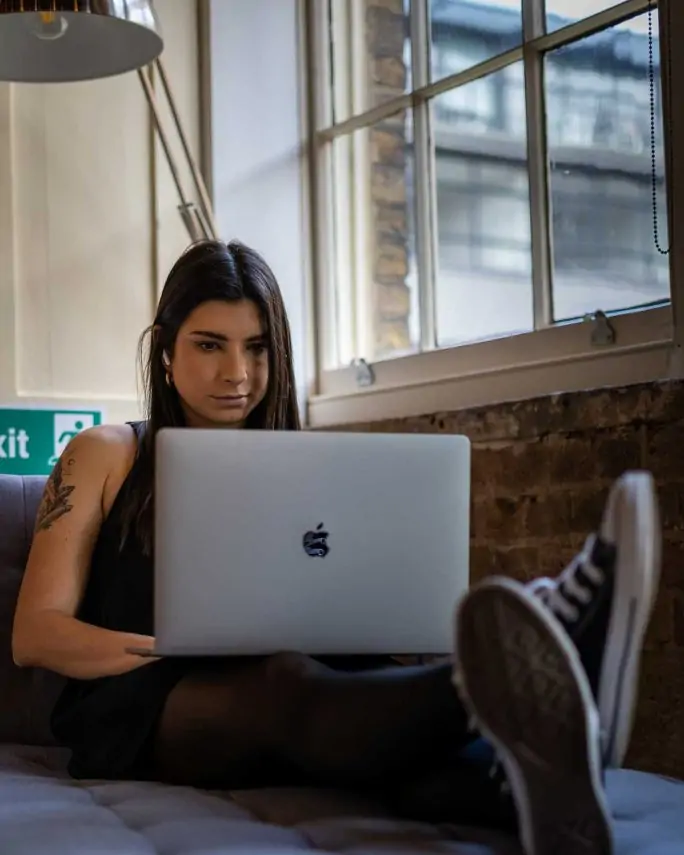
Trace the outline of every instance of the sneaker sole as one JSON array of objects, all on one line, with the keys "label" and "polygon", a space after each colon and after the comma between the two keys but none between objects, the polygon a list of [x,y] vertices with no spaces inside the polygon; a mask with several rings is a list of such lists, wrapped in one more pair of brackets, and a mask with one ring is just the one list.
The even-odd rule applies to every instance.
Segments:
[{"label": "sneaker sole", "polygon": [[617,546],[617,561],[613,602],[606,638],[606,650],[600,677],[598,703],[603,731],[606,736],[604,764],[611,767],[620,767],[624,760],[633,728],[642,649],[658,589],[660,577],[660,526],[656,495],[652,476],[646,472],[630,472],[625,475],[615,498],[614,518],[617,522],[617,530],[605,534]]},{"label": "sneaker sole", "polygon": [[506,771],[519,817],[521,842],[527,855],[607,855],[612,852],[611,822],[601,783],[598,712],[577,652],[560,626],[548,615],[543,605],[518,585],[506,579],[490,579],[472,590],[462,603],[456,618],[456,663],[454,681],[466,707],[497,752]]}]

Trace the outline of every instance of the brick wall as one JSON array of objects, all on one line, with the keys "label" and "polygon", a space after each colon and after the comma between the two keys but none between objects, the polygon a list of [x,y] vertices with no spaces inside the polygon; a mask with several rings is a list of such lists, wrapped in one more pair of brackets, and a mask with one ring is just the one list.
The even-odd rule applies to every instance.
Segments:
[{"label": "brick wall", "polygon": [[649,468],[655,475],[659,488],[664,535],[663,580],[644,652],[639,708],[627,765],[684,778],[684,384],[676,383],[572,394],[472,410],[353,426],[342,429],[375,432],[462,433],[471,438],[473,446],[472,551],[471,573],[474,581],[496,572],[521,580],[558,573],[583,542],[585,535],[598,524],[607,491],[613,479],[629,468]]},{"label": "brick wall", "polygon": [[[407,113],[403,111],[372,126],[368,132],[370,155],[370,214],[372,249],[373,347],[374,359],[410,349],[409,319],[410,315],[410,293],[406,281],[409,270],[409,218],[407,186]],[[407,71],[403,57],[406,23],[402,0],[366,0],[366,39],[368,55],[370,106],[375,106],[403,94],[406,87]]]}]

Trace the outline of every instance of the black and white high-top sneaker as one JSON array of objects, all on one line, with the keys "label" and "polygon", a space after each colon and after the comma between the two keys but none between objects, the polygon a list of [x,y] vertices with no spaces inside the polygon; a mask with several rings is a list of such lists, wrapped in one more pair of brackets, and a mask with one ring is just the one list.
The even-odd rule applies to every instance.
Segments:
[{"label": "black and white high-top sneaker", "polygon": [[556,579],[537,579],[527,588],[538,595],[563,626],[577,648],[598,707],[603,741],[603,761],[605,766],[618,767],[622,765],[632,731],[642,647],[659,584],[661,539],[657,501],[652,475],[646,472],[628,472],[615,482],[610,493],[598,533],[589,537],[583,550]]},{"label": "black and white high-top sneaker", "polygon": [[612,851],[611,821],[603,790],[598,711],[577,650],[567,633],[544,604],[530,590],[512,580],[491,578],[470,590],[456,612],[456,631],[454,684],[479,731],[495,751],[504,772],[517,813],[519,836],[525,855],[609,855]]}]

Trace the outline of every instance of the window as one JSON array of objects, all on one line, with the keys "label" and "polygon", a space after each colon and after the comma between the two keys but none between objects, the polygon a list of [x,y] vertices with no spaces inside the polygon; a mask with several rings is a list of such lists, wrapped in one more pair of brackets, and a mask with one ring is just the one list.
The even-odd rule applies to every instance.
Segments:
[{"label": "window", "polygon": [[667,374],[674,340],[671,235],[672,180],[666,186],[671,110],[663,93],[664,61],[679,61],[668,49],[677,27],[684,32],[683,13],[651,0],[331,0],[310,3],[317,52],[314,58],[316,235],[315,250],[319,335],[319,388],[311,403],[314,423],[402,415],[604,383],[631,382]]}]

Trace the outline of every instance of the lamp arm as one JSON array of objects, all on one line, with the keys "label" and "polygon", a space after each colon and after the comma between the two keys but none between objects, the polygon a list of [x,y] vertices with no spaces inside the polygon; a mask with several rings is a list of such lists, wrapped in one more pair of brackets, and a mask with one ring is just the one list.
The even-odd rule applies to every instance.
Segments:
[{"label": "lamp arm", "polygon": [[198,193],[202,210],[197,210],[194,202],[188,200],[183,188],[177,163],[172,152],[168,136],[164,128],[148,70],[139,69],[137,73],[145,96],[148,103],[156,130],[177,191],[180,202],[178,209],[192,242],[207,238],[217,240],[218,234],[209,194],[190,149],[163,64],[157,59],[154,64],[158,71],[169,106],[195,186]]}]

